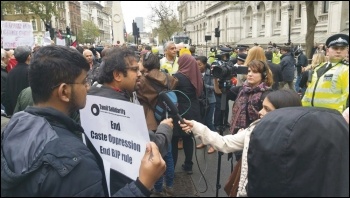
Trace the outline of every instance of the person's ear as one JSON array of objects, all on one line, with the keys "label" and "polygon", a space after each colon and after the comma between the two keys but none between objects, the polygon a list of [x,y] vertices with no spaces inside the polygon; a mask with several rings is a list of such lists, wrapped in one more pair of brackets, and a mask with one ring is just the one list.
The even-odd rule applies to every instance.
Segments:
[{"label": "person's ear", "polygon": [[57,92],[58,97],[61,101],[68,102],[70,101],[71,92],[72,86],[67,85],[69,84],[63,83],[58,87]]},{"label": "person's ear", "polygon": [[124,76],[123,72],[119,71],[114,71],[113,73],[113,77],[115,81],[120,82],[121,82]]}]

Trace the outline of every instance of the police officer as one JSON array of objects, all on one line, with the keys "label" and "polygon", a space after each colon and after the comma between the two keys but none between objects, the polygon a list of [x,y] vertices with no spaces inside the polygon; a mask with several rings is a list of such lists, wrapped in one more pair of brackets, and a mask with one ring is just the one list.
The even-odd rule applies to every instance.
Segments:
[{"label": "police officer", "polygon": [[303,106],[309,106],[322,107],[329,108],[337,110],[341,113],[346,109],[349,92],[349,68],[348,64],[344,59],[348,53],[349,40],[349,36],[344,34],[337,34],[328,38],[326,42],[328,58],[328,62],[319,64],[321,66],[316,67],[312,74],[312,78],[308,80],[311,82],[308,87],[302,100]]},{"label": "police officer", "polygon": [[215,47],[211,47],[210,50],[209,54],[207,55],[209,55],[208,58],[208,64],[210,65],[215,61],[216,51],[216,47],[214,46]]},{"label": "police officer", "polygon": [[[240,54],[247,54],[247,53],[249,46],[245,45],[238,45],[236,49],[237,49],[237,56],[239,55]],[[234,66],[237,62],[237,58],[236,56],[236,58],[232,58],[230,61]]]}]

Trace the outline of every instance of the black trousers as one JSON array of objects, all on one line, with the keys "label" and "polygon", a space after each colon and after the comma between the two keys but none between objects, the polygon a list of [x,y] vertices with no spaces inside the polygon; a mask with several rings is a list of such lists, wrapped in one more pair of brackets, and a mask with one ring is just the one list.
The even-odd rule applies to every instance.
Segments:
[{"label": "black trousers", "polygon": [[[192,138],[192,136],[188,135],[184,136],[182,136],[181,137],[183,141],[183,148],[185,155],[185,160],[184,164],[187,170],[192,170],[192,164],[193,166],[192,157],[193,159],[194,146]],[[178,155],[178,141],[180,137],[180,136],[173,136],[172,139],[172,152],[174,163],[174,168],[176,167]]]}]

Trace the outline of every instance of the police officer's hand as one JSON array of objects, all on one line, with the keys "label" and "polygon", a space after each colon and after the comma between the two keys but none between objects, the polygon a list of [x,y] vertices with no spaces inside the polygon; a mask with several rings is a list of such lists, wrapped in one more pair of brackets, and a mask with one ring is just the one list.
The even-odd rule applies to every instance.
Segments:
[{"label": "police officer's hand", "polygon": [[166,169],[166,165],[158,149],[158,148],[154,142],[151,142],[146,144],[146,152],[141,162],[141,165],[139,171],[139,180],[147,189],[151,190],[153,187],[156,181],[162,176]]}]

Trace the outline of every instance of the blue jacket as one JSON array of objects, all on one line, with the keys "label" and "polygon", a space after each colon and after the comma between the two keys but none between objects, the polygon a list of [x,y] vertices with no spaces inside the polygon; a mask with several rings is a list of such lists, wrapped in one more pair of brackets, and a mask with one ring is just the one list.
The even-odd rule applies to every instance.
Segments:
[{"label": "blue jacket", "polygon": [[217,102],[216,101],[214,90],[214,87],[213,78],[210,73],[210,69],[206,69],[205,72],[204,77],[203,75],[204,84],[206,91],[207,96],[206,94],[206,96],[208,100],[208,102],[209,104]]},{"label": "blue jacket", "polygon": [[[104,176],[102,160],[97,154],[97,150],[90,150],[80,139],[77,134],[84,132],[82,127],[64,114],[52,108],[48,108],[28,107],[23,111],[14,114],[3,133],[1,147],[1,196],[29,196],[33,197],[46,196],[51,197],[66,196],[108,196],[106,181]],[[112,196],[149,196],[149,192],[138,180],[125,186]]]}]

